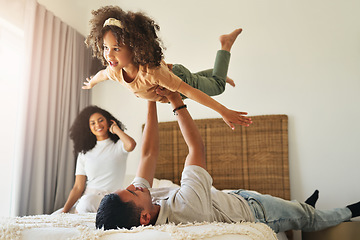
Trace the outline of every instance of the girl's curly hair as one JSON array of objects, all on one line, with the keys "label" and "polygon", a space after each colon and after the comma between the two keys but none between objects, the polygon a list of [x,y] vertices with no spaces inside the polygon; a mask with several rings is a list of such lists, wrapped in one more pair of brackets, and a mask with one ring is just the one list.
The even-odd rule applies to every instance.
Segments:
[{"label": "girl's curly hair", "polygon": [[[123,131],[127,128],[117,119],[111,114],[107,111],[94,105],[84,108],[76,118],[70,129],[70,137],[74,143],[74,154],[76,155],[79,153],[85,153],[95,147],[97,140],[95,135],[91,131],[89,125],[89,121],[91,114],[98,113],[104,116],[109,124],[110,127],[111,123],[111,120],[114,120],[121,130]],[[109,132],[109,137],[115,144],[119,139],[118,135]]]},{"label": "girl's curly hair", "polygon": [[[136,65],[148,65],[150,68],[158,66],[163,58],[163,51],[162,42],[157,33],[160,29],[159,25],[156,24],[155,21],[141,12],[126,12],[117,6],[106,6],[92,11],[93,18],[90,21],[90,32],[85,41],[88,47],[91,47],[93,51],[93,56],[101,60],[105,67],[107,63],[103,55],[103,37],[106,32],[111,31],[117,39],[118,44],[123,44],[129,47],[133,54],[133,63]],[[104,22],[109,18],[114,18],[120,21],[123,27],[121,28],[110,25],[103,27]]]}]

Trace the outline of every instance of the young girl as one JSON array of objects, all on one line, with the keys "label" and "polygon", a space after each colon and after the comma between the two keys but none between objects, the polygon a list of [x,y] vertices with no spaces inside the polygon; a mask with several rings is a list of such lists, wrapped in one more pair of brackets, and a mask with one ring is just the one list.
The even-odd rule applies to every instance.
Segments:
[{"label": "young girl", "polygon": [[56,213],[63,212],[76,212],[81,213],[92,212],[96,212],[100,202],[103,196],[122,187],[125,175],[127,157],[129,152],[133,151],[136,145],[134,139],[125,133],[123,124],[114,117],[107,111],[96,106],[88,106],[82,110],[75,120],[70,130],[70,137],[74,143],[74,153],[78,155],[75,174],[76,176],[74,185],[65,204],[63,209],[58,210]]},{"label": "young girl", "polygon": [[93,17],[90,21],[91,26],[91,30],[86,40],[86,44],[92,47],[94,56],[100,59],[106,67],[84,83],[83,89],[90,89],[98,83],[110,79],[119,82],[131,90],[138,97],[144,98],[153,101],[168,102],[166,96],[161,96],[156,93],[157,89],[167,89],[174,92],[176,91],[187,97],[216,111],[221,115],[228,126],[234,129],[234,124],[249,126],[251,119],[244,116],[248,113],[234,111],[227,108],[209,96],[218,95],[224,91],[226,82],[234,86],[234,82],[227,77],[227,73],[230,57],[230,50],[238,35],[241,33],[242,29],[237,29],[229,34],[220,36],[221,49],[217,53],[214,69],[208,70],[193,74],[183,66],[177,64],[173,65],[164,63],[161,42],[156,33],[160,28],[154,21],[142,13],[126,12],[116,6],[107,6],[92,12]]}]

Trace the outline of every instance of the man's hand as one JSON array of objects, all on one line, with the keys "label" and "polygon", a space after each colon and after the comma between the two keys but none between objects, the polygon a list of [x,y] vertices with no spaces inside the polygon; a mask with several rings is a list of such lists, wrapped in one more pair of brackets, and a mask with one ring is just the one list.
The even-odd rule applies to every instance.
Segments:
[{"label": "man's hand", "polygon": [[175,93],[161,86],[157,86],[157,88],[155,90],[156,94],[159,94],[157,95],[168,97],[168,95],[172,94],[170,93]]}]

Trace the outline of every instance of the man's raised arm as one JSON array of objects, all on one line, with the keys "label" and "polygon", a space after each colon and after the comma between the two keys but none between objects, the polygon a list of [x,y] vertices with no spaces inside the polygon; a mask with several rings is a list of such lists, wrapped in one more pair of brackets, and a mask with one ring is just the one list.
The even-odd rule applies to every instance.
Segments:
[{"label": "man's raised arm", "polygon": [[205,149],[204,144],[199,131],[187,109],[182,100],[180,94],[176,92],[177,93],[170,93],[167,97],[170,102],[178,121],[179,126],[185,141],[189,149],[189,153],[187,157],[186,156],[185,166],[192,165],[196,165],[206,169]]},{"label": "man's raised arm", "polygon": [[145,179],[149,182],[150,186],[152,186],[154,176],[156,168],[156,164],[159,154],[159,141],[158,122],[157,113],[156,102],[148,101],[148,111],[147,118],[143,132],[142,141],[142,152],[140,162],[137,171],[136,176],[141,177]]}]

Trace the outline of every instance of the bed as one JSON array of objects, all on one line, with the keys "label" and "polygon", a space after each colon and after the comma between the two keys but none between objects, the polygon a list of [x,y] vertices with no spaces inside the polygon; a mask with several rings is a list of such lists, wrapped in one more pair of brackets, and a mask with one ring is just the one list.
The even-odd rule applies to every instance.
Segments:
[{"label": "bed", "polygon": [[[207,169],[213,178],[214,187],[221,190],[240,189],[248,189],[280,197],[286,199],[290,199],[288,159],[288,140],[287,125],[288,119],[286,115],[263,115],[252,117],[254,123],[249,127],[238,127],[233,131],[220,119],[209,119],[195,120],[203,138],[206,149],[207,161]],[[0,239],[107,239],[178,239],[211,239],[215,240],[230,239],[291,239],[291,234],[286,237],[284,233],[276,234],[264,224],[258,223],[211,223],[207,222],[177,225],[169,224],[158,226],[139,227],[131,230],[114,230],[108,231],[96,230],[94,226],[95,214],[90,213],[86,214],[74,214],[40,215],[0,219]],[[156,179],[153,187],[161,187],[179,184],[181,174],[187,149],[176,122],[163,122],[159,124],[160,138],[160,155],[157,166]]]}]

